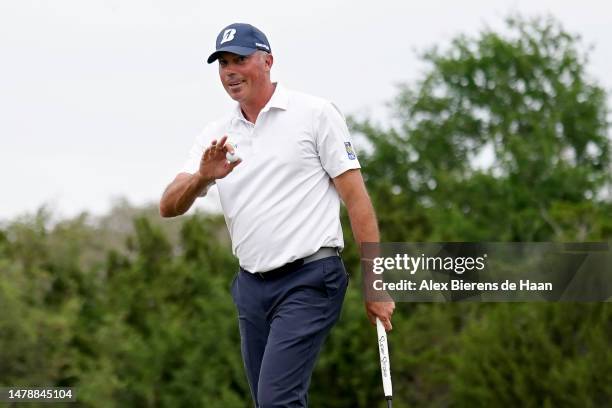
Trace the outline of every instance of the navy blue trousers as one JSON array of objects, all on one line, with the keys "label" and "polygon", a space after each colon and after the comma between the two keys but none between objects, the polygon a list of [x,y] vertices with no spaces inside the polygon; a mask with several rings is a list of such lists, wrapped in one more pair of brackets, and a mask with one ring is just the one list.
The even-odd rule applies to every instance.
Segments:
[{"label": "navy blue trousers", "polygon": [[333,256],[292,268],[279,274],[260,275],[241,270],[234,279],[231,288],[232,296],[238,312],[242,356],[253,400],[256,408],[287,408],[308,406],[308,387],[317,356],[330,330],[338,320],[348,283],[348,276],[340,257]]}]

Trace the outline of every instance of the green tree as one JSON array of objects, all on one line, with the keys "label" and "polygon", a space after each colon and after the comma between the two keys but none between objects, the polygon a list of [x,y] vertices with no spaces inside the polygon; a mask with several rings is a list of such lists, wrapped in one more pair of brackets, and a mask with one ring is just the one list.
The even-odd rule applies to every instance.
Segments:
[{"label": "green tree", "polygon": [[[444,48],[435,47],[421,54],[428,67],[420,81],[402,86],[394,103],[395,123],[384,128],[367,121],[353,121],[353,129],[364,136],[372,147],[361,155],[366,181],[378,214],[383,241],[502,241],[609,240],[612,235],[609,216],[611,204],[606,192],[611,185],[609,128],[605,92],[585,71],[588,59],[577,36],[569,33],[553,18],[527,20],[516,16],[508,19],[504,34],[487,29],[473,37],[459,36]],[[396,313],[401,324],[390,336],[392,344],[405,347],[391,356],[397,399],[418,406],[487,406],[493,404],[525,406],[598,406],[612,398],[609,374],[612,370],[612,361],[601,356],[609,346],[610,314],[609,305],[525,304],[487,304],[427,305],[399,304]],[[586,373],[584,368],[590,364],[594,372]]]},{"label": "green tree", "polygon": [[[603,213],[585,223],[584,219],[570,221],[565,215],[575,212],[598,214],[603,203],[598,198],[611,181],[609,140],[605,91],[586,72],[587,54],[581,50],[578,36],[568,33],[553,18],[528,20],[514,17],[507,20],[507,35],[485,29],[477,37],[458,36],[446,49],[434,48],[421,55],[430,68],[416,84],[402,86],[394,105],[398,125],[388,130],[380,129],[366,121],[355,124],[355,129],[364,134],[375,148],[363,158],[369,188],[374,194],[385,239],[400,239],[522,241],[561,239],[597,240],[604,232],[598,226],[606,217]],[[594,203],[588,210],[584,202]]]}]

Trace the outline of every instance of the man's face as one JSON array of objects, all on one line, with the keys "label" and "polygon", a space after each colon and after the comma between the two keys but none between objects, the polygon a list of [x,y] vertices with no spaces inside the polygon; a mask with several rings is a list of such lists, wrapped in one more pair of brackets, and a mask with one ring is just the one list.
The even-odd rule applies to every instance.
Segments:
[{"label": "man's face", "polygon": [[232,99],[240,103],[247,103],[253,99],[269,80],[269,74],[272,63],[272,57],[268,54],[256,52],[248,56],[242,56],[235,54],[225,52],[220,54],[218,59],[219,63],[219,73],[221,81],[226,91]]}]

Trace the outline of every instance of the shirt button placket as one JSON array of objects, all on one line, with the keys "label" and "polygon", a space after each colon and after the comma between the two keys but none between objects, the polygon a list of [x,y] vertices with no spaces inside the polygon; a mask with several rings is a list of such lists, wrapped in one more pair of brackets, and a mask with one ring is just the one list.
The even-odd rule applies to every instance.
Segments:
[{"label": "shirt button placket", "polygon": [[257,145],[255,137],[256,133],[255,132],[255,125],[249,122],[247,126],[248,126],[249,136],[251,147],[251,151],[254,155],[257,151]]}]

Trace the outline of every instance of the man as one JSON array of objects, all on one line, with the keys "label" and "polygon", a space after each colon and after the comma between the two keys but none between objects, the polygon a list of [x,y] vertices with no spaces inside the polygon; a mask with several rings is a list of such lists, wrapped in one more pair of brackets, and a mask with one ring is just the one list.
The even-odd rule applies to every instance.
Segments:
[{"label": "man", "polygon": [[[257,407],[307,407],[307,391],[316,358],[327,334],[338,319],[348,282],[346,273],[338,253],[344,245],[339,216],[340,198],[346,204],[356,242],[378,242],[379,236],[374,212],[363,182],[358,161],[343,117],[331,103],[318,98],[291,91],[270,80],[273,58],[268,40],[260,30],[248,24],[231,24],[220,32],[216,41],[216,49],[208,59],[208,64],[218,60],[220,80],[229,96],[238,103],[234,112],[209,124],[197,138],[186,164],[163,194],[159,211],[164,218],[185,214],[198,196],[204,196],[212,183],[217,185],[222,207],[240,269],[232,284],[232,296],[238,310],[242,355],[253,399]],[[366,302],[367,314],[372,324],[378,316],[389,331],[394,302]],[[241,158],[231,163],[226,157],[228,152],[237,154]]]}]

